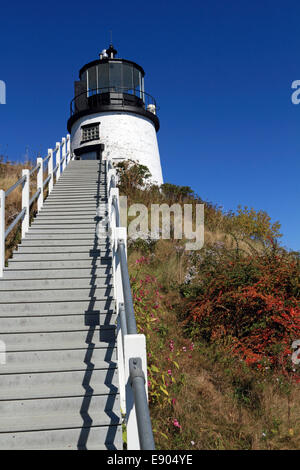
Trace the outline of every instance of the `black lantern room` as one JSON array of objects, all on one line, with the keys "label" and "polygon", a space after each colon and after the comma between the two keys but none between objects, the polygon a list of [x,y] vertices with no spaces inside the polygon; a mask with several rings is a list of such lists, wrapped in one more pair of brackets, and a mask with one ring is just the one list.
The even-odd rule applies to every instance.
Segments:
[{"label": "black lantern room", "polygon": [[155,99],[144,90],[144,79],[145,73],[142,67],[134,62],[128,60],[116,58],[117,52],[111,44],[110,47],[102,52],[99,59],[84,65],[79,72],[79,81],[75,81],[75,96],[71,103],[71,115],[68,121],[68,129],[71,133],[72,124],[79,118],[86,115],[101,112],[116,111],[131,112],[148,117],[154,124],[157,131],[159,128],[159,120],[156,114],[157,108]]}]

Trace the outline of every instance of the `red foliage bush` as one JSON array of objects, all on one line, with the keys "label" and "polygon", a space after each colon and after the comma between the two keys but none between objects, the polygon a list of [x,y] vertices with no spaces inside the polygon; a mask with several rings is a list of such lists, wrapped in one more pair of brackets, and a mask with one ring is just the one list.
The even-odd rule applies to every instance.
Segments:
[{"label": "red foliage bush", "polygon": [[299,300],[300,280],[299,259],[286,253],[267,253],[244,257],[223,255],[212,269],[199,269],[201,278],[194,298],[187,301],[187,321],[194,334],[201,336],[211,341],[220,341],[227,344],[233,353],[246,361],[248,365],[255,365],[259,368],[265,367],[282,368],[285,373],[293,368],[293,364],[289,356],[292,352],[291,347],[293,341],[300,338],[300,304]]}]

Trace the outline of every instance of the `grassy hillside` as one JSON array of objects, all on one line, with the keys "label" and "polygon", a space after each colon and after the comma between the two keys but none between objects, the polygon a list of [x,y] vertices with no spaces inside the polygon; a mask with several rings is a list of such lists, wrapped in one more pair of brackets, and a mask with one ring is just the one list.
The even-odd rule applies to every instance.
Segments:
[{"label": "grassy hillside", "polygon": [[[239,207],[237,211],[224,214],[218,206],[205,202],[205,245],[199,252],[184,251],[184,240],[160,240],[156,242],[143,234],[143,238],[129,240],[129,266],[139,330],[147,335],[150,403],[157,447],[163,449],[294,449],[300,446],[300,416],[299,389],[300,368],[291,362],[292,342],[300,337],[300,253],[290,253],[279,246],[280,223],[273,223],[265,212]],[[198,203],[204,201],[189,188],[166,184],[160,190],[147,184],[147,168],[127,162],[119,166],[120,192],[128,197],[128,205],[134,202],[143,203],[149,208],[151,203]]]},{"label": "grassy hillside", "polygon": [[[271,357],[279,358],[278,362],[270,363],[268,351],[255,362],[247,361],[243,354],[234,350],[236,337],[233,330],[238,325],[234,318],[229,318],[226,331],[220,335],[224,323],[217,314],[211,325],[207,317],[200,321],[189,317],[194,302],[199,303],[199,292],[193,292],[193,286],[185,281],[189,274],[188,261],[177,254],[172,243],[160,240],[150,253],[132,246],[130,250],[129,261],[136,313],[140,332],[145,333],[147,337],[149,370],[149,386],[152,418],[156,432],[156,441],[159,448],[166,449],[285,449],[300,448],[300,419],[299,386],[289,357],[287,367],[282,367],[280,362],[281,346],[280,338],[275,337],[272,347],[278,345],[278,351],[271,351]],[[249,328],[249,335],[243,331],[245,340],[251,337],[253,322],[249,321],[243,329]],[[228,305],[219,304],[220,311]],[[253,350],[248,346],[249,352],[255,352],[255,342]],[[273,326],[272,334],[277,331]],[[234,288],[232,294],[238,290]]]},{"label": "grassy hillside", "polygon": [[[218,206],[205,201],[205,245],[199,252],[184,251],[184,240],[153,240],[145,233],[142,238],[128,240],[129,265],[135,308],[139,331],[147,336],[149,393],[156,444],[158,449],[295,449],[300,447],[300,413],[299,390],[300,367],[291,363],[292,341],[300,338],[300,276],[299,253],[289,253],[279,245],[280,223],[272,223],[268,214],[241,207],[236,211],[224,214]],[[120,192],[128,196],[128,205],[134,202],[143,203],[149,208],[152,203],[190,203],[194,205],[204,201],[189,188],[166,184],[161,189],[147,184],[148,170],[144,167],[126,162],[118,167]],[[0,168],[0,188],[7,188],[21,176],[21,166],[2,164]],[[16,190],[7,202],[7,224],[20,208],[20,190]],[[17,229],[8,241],[7,257],[20,236]]]}]

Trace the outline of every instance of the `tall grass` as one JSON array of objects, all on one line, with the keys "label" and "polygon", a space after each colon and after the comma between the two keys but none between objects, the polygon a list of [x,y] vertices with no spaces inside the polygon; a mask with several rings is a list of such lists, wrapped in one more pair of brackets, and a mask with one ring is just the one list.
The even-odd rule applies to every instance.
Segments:
[{"label": "tall grass", "polygon": [[[0,189],[7,190],[21,178],[23,169],[33,169],[33,163],[30,161],[25,162],[25,164],[9,162],[4,163],[0,157]],[[5,228],[7,229],[22,209],[22,185],[20,185],[12,191],[6,198],[5,203]],[[6,240],[6,260],[11,257],[13,251],[21,240],[21,223],[19,223],[9,234]],[[37,190],[36,173],[30,180],[30,198],[34,195]],[[30,215],[32,219],[36,212],[36,202],[31,205]]]}]

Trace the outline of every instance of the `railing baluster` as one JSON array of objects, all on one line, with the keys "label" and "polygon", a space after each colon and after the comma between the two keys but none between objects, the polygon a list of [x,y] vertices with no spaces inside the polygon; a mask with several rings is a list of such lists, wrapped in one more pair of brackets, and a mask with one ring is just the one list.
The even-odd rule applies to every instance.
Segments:
[{"label": "railing baluster", "polygon": [[66,152],[67,154],[66,149],[66,139],[64,136],[62,139],[62,157],[63,161],[62,166],[62,171],[64,171],[66,167],[67,162],[66,159],[67,157]]},{"label": "railing baluster", "polygon": [[4,276],[3,275],[3,271],[5,264],[5,192],[4,190],[0,190],[0,277]]},{"label": "railing baluster", "polygon": [[48,161],[48,176],[50,176],[48,187],[48,194],[50,195],[51,191],[52,193],[53,185],[53,151],[52,149],[48,149],[49,160]]},{"label": "railing baluster", "polygon": [[40,190],[40,195],[39,193],[37,204],[38,212],[42,209],[43,205],[43,158],[40,157],[36,159],[39,166],[37,173],[37,189]]},{"label": "railing baluster", "polygon": [[25,209],[26,212],[22,221],[22,238],[24,238],[26,233],[29,229],[30,205],[29,207],[30,197],[30,171],[29,169],[26,169],[22,170],[22,176],[25,176],[25,181],[23,182],[22,191],[22,209]]},{"label": "railing baluster", "polygon": [[56,183],[60,177],[61,173],[61,149],[60,144],[58,141],[56,144],[56,165],[58,165],[56,173]]},{"label": "railing baluster", "polygon": [[67,163],[66,161],[67,165],[70,161],[71,159],[71,149],[70,134],[67,134]]}]

